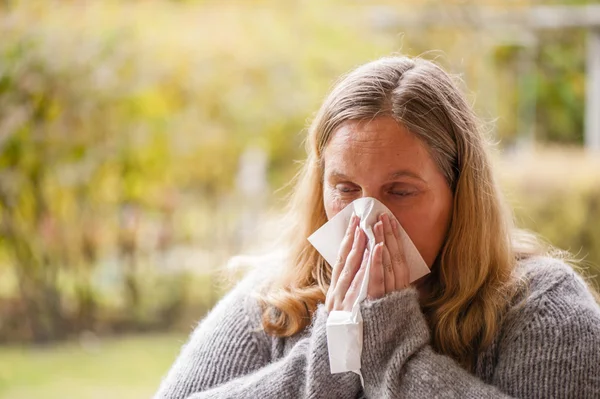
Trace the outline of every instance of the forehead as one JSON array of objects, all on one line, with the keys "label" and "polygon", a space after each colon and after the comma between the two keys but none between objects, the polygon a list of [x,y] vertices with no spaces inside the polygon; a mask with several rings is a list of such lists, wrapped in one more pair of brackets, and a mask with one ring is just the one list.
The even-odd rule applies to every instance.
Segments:
[{"label": "forehead", "polygon": [[334,170],[339,173],[358,172],[366,172],[375,174],[395,169],[419,170],[427,163],[429,155],[421,141],[403,126],[390,117],[380,117],[369,121],[349,121],[343,124],[334,132],[330,141],[325,148],[323,155],[326,173],[330,173]]}]

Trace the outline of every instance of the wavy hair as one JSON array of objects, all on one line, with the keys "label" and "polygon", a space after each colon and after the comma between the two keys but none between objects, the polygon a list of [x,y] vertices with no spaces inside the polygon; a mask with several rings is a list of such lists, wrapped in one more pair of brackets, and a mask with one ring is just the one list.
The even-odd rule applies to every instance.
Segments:
[{"label": "wavy hair", "polygon": [[473,369],[474,354],[491,344],[517,286],[514,272],[517,260],[543,252],[535,236],[525,234],[513,227],[512,214],[505,205],[493,174],[485,136],[477,117],[450,76],[434,63],[420,58],[388,57],[361,66],[340,79],[323,103],[309,129],[306,143],[307,157],[295,180],[286,219],[289,230],[284,237],[286,254],[281,272],[259,295],[263,310],[263,328],[274,336],[291,336],[303,330],[310,324],[312,312],[323,302],[330,283],[331,267],[309,243],[306,238],[327,221],[323,201],[323,181],[322,154],[330,139],[340,125],[348,120],[370,120],[379,116],[391,116],[426,144],[430,154],[453,191],[453,208],[451,221],[445,242],[432,268],[429,293],[420,303],[433,332],[432,345],[437,352],[451,356],[467,369]]}]

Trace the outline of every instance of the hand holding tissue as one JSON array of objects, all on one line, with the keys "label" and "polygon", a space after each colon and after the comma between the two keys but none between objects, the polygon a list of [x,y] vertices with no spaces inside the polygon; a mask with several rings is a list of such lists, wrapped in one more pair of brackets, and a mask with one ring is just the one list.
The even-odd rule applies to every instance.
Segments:
[{"label": "hand holding tissue", "polygon": [[[327,321],[327,338],[331,373],[353,371],[363,378],[360,372],[361,364],[361,356],[363,344],[362,317],[360,311],[360,303],[366,298],[373,252],[376,241],[373,228],[380,214],[387,213],[391,221],[396,219],[388,208],[375,198],[366,197],[355,200],[310,236],[308,240],[332,267],[335,263],[345,234],[353,214],[357,215],[360,219],[359,225],[366,235],[368,240],[367,247],[370,251],[370,257],[367,261],[364,278],[360,285],[359,293],[353,304],[351,311],[343,311],[335,310],[330,312]],[[403,247],[404,258],[409,270],[409,282],[411,283],[429,273],[429,269],[416,248],[399,223],[400,240]]]}]

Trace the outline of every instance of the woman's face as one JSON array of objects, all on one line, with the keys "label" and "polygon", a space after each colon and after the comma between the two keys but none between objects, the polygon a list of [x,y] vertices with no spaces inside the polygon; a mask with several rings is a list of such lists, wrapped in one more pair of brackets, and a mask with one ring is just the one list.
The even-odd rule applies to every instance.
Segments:
[{"label": "woman's face", "polygon": [[351,202],[362,197],[374,197],[386,205],[398,220],[413,242],[430,269],[444,242],[451,217],[453,195],[443,175],[437,167],[424,144],[404,127],[390,117],[379,117],[369,121],[349,121],[339,127],[334,133],[323,154],[324,162],[324,206],[329,220]]}]

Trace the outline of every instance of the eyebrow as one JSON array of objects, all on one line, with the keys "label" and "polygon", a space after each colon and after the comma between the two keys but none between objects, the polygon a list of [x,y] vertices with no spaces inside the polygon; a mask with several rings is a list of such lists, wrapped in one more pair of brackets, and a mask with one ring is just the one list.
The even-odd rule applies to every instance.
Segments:
[{"label": "eyebrow", "polygon": [[[393,180],[402,177],[408,177],[419,180],[423,182],[425,181],[417,174],[409,170],[405,169],[401,169],[388,175],[387,180]],[[339,171],[335,170],[330,173],[329,177],[347,180],[352,180],[350,177]]]}]

